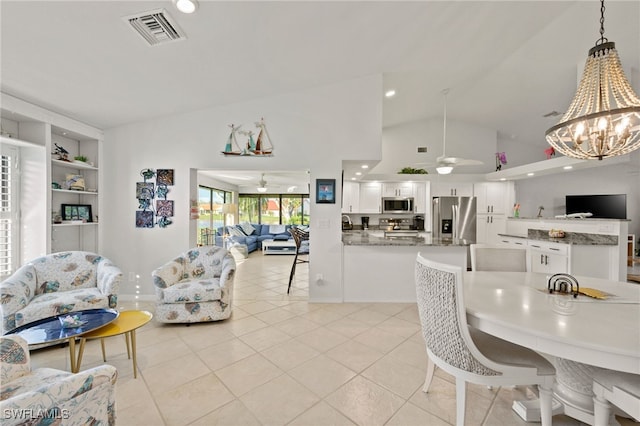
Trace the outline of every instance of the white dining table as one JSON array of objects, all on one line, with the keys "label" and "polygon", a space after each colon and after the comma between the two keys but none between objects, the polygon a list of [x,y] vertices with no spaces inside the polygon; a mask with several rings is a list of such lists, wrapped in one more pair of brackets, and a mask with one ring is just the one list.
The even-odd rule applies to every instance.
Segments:
[{"label": "white dining table", "polygon": [[[606,300],[595,299],[581,294],[575,298],[570,295],[554,293],[550,294],[547,290],[549,275],[529,272],[477,272],[464,272],[464,300],[469,324],[489,334],[532,349],[555,358],[557,381],[554,391],[556,402],[555,414],[561,412],[589,424],[593,424],[593,412],[590,370],[599,367],[636,374],[640,374],[640,285],[581,276],[575,276],[581,288],[593,288],[609,294]],[[526,413],[533,404],[514,403],[514,410],[528,421],[535,421],[537,412]]]}]

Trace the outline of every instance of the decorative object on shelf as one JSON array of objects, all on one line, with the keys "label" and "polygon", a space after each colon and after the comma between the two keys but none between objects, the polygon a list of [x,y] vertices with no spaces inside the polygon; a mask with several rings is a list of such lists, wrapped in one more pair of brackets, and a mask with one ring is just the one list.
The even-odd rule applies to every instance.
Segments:
[{"label": "decorative object on shelf", "polygon": [[[136,212],[136,227],[143,228],[153,228],[156,224],[161,228],[165,228],[173,222],[170,218],[174,216],[174,200],[167,200],[167,194],[170,192],[168,186],[174,185],[174,169],[159,169],[155,170],[149,168],[141,170],[140,174],[143,178],[145,182],[136,182],[136,197],[138,201],[138,210]],[[151,181],[155,176],[155,183]]]},{"label": "decorative object on shelf", "polygon": [[78,204],[61,204],[62,220],[65,221],[72,221],[93,222],[92,209],[92,205]]},{"label": "decorative object on shelf", "polygon": [[551,159],[556,153],[553,147],[550,147],[544,150],[544,151],[546,158],[547,159]]},{"label": "decorative object on shelf", "polygon": [[547,130],[546,135],[547,142],[564,155],[580,159],[598,159],[627,154],[640,148],[640,99],[631,86],[622,68],[614,43],[604,37],[604,0],[601,0],[600,38],[589,51],[582,78],[574,98],[559,123]]},{"label": "decorative object on shelf", "polygon": [[[272,156],[273,150],[273,145],[267,130],[264,118],[260,118],[262,119],[254,124],[259,129],[258,134],[254,142],[252,131],[240,131],[241,125],[230,124],[231,131],[228,137],[224,150],[222,154],[226,155],[245,156],[260,156],[264,157],[268,156]],[[237,140],[237,132],[248,137],[247,143],[244,148],[241,148]]]},{"label": "decorative object on shelf", "polygon": [[79,155],[74,157],[74,162],[78,162],[82,163],[87,164],[87,160],[88,160],[86,156]]},{"label": "decorative object on shelf", "polygon": [[56,182],[52,182],[52,189],[62,189],[61,185],[60,184]]},{"label": "decorative object on shelf", "polygon": [[542,211],[544,210],[544,206],[540,205],[539,208],[537,216],[537,218],[542,218]]},{"label": "decorative object on shelf", "polygon": [[320,204],[321,203],[335,204],[335,179],[316,179],[316,203]]},{"label": "decorative object on shelf", "polygon": [[13,134],[7,131],[3,128],[1,124],[0,125],[0,136],[11,138],[13,138]]},{"label": "decorative object on shelf", "polygon": [[58,158],[57,159],[61,161],[69,161],[68,158],[69,152],[63,147],[62,147],[56,143],[54,143],[55,148],[53,153],[51,153],[58,156]]},{"label": "decorative object on shelf", "polygon": [[85,190],[85,183],[83,175],[73,174],[66,174],[66,180],[65,184],[68,190],[72,190],[83,191]]},{"label": "decorative object on shelf", "polygon": [[506,153],[504,152],[497,152],[496,155],[496,171],[500,171],[502,166],[502,165],[507,164]]},{"label": "decorative object on shelf", "polygon": [[62,217],[59,211],[52,211],[52,222],[55,224],[61,224],[62,222]]},{"label": "decorative object on shelf", "polygon": [[400,174],[428,174],[428,171],[422,168],[404,167],[397,173]]},{"label": "decorative object on shelf", "polygon": [[519,203],[515,203],[513,209],[513,217],[517,218],[519,217],[520,205]]}]

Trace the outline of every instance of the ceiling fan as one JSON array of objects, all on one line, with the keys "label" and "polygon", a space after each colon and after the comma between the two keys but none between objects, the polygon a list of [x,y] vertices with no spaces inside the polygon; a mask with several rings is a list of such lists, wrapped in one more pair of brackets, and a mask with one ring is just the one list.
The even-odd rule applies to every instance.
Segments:
[{"label": "ceiling fan", "polygon": [[[459,157],[446,157],[446,142],[447,108],[446,99],[449,89],[447,88],[442,91],[444,100],[443,127],[443,147],[441,156],[437,157],[435,166],[438,174],[450,174],[454,167],[460,166],[481,165],[484,163],[478,160],[467,159]],[[418,163],[418,165],[423,165],[428,163]],[[427,164],[432,166],[434,164]]]},{"label": "ceiling fan", "polygon": [[267,186],[266,188],[267,183],[265,179],[264,178],[265,174],[263,173],[262,173],[260,181],[258,183],[257,191],[263,193],[267,191]]}]

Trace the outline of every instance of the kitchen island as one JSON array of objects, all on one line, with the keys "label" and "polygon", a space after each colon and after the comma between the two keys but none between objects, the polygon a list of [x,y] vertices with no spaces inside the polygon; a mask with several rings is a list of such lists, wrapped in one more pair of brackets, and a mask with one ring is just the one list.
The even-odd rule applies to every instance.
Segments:
[{"label": "kitchen island", "polygon": [[376,230],[342,232],[343,283],[343,302],[385,302],[408,303],[416,301],[414,274],[416,257],[419,252],[425,257],[440,262],[456,265],[466,269],[469,241],[435,238],[429,233],[419,233],[417,237],[398,236],[394,237],[385,237],[384,232]]},{"label": "kitchen island", "polygon": [[[527,248],[527,267],[529,271],[549,273],[567,273],[619,281],[626,281],[626,270],[627,236],[629,220],[608,219],[542,218],[507,218],[507,232],[499,235],[501,243]],[[551,229],[563,231],[564,238],[555,238],[548,236]]]}]

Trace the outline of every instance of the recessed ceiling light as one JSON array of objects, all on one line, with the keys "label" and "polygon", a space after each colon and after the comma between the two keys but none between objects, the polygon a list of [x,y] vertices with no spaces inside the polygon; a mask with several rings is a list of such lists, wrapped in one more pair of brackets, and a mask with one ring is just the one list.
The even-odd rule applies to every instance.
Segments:
[{"label": "recessed ceiling light", "polygon": [[532,172],[528,173],[527,172],[527,176],[534,176],[534,173]]},{"label": "recessed ceiling light", "polygon": [[506,181],[506,178],[500,178],[500,181]]},{"label": "recessed ceiling light", "polygon": [[358,176],[362,175],[362,173],[360,172],[356,172],[355,175]]},{"label": "recessed ceiling light", "polygon": [[367,169],[370,167],[366,164],[364,164],[360,167],[363,169]]},{"label": "recessed ceiling light", "polygon": [[198,4],[197,0],[174,0],[175,5],[178,10],[183,13],[189,14],[195,12],[198,6]]},{"label": "recessed ceiling light", "polygon": [[396,92],[396,91],[392,89],[385,92],[385,97],[389,98],[395,96]]},{"label": "recessed ceiling light", "polygon": [[564,166],[563,169],[565,170],[569,170],[573,168],[573,166],[569,166],[571,165],[567,166]]},{"label": "recessed ceiling light", "polygon": [[352,177],[351,180],[356,180],[356,178],[354,177]]}]

